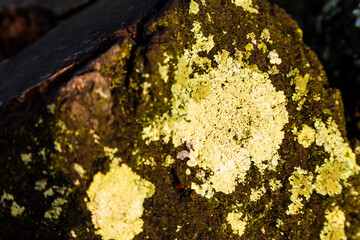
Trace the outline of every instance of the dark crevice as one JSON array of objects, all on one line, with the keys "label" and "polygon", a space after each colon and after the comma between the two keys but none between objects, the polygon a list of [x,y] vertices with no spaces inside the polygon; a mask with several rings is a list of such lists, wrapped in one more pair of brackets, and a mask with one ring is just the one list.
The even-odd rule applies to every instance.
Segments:
[{"label": "dark crevice", "polygon": [[[147,51],[147,47],[151,42],[153,35],[146,35],[146,28],[148,23],[159,16],[163,12],[173,3],[173,0],[160,0],[154,7],[154,8],[150,10],[148,14],[143,17],[127,28],[129,36],[133,39],[136,44],[132,47],[128,61],[126,63],[126,70],[127,68],[124,85],[128,90],[130,83],[130,76],[133,72],[135,65],[135,60],[137,56],[137,52],[140,47],[141,49],[141,54],[144,58],[145,63],[146,65],[146,59],[145,55]],[[148,9],[143,10],[146,12]],[[138,105],[135,102],[134,105]]]},{"label": "dark crevice", "polygon": [[172,183],[173,187],[177,192],[181,194],[184,193],[185,189],[178,176],[175,169],[173,168],[172,167],[170,171],[171,175]]},{"label": "dark crevice", "polygon": [[[128,88],[130,83],[130,76],[133,71],[134,67],[134,63],[136,56],[136,52],[140,46],[141,49],[142,47],[141,54],[144,57],[147,50],[147,46],[151,43],[151,40],[154,34],[146,35],[146,27],[149,22],[156,18],[170,6],[173,0],[160,0],[148,14],[127,28],[128,33],[130,37],[134,40],[136,44],[131,50],[130,56],[126,64],[127,64],[126,68],[127,70],[125,80],[125,87]],[[145,62],[146,60],[145,56],[144,58]],[[144,10],[147,11],[147,9]]]},{"label": "dark crevice", "polygon": [[134,24],[128,28],[129,33],[132,38],[136,43],[139,46],[147,46],[150,42],[152,35],[146,35],[146,24],[152,20],[156,18],[170,6],[173,2],[173,0],[160,0],[149,13],[148,15],[139,20]]},{"label": "dark crevice", "polygon": [[133,46],[130,52],[130,56],[126,63],[126,72],[124,85],[128,90],[130,83],[130,76],[132,73],[135,66],[134,65],[135,60],[136,56],[136,52],[138,47],[136,45],[134,46]]}]

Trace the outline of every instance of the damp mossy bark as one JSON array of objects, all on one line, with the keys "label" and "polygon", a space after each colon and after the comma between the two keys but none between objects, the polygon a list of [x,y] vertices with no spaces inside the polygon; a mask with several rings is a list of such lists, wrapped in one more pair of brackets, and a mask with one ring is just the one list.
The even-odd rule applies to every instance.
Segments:
[{"label": "damp mossy bark", "polygon": [[171,2],[164,11],[141,26],[141,36],[121,38],[111,49],[93,61],[65,84],[33,105],[31,111],[15,112],[2,117],[0,132],[2,189],[0,217],[6,220],[1,222],[0,229],[8,229],[0,235],[6,239],[53,238],[80,239],[344,239],[360,239],[359,195],[360,187],[359,160],[346,139],[342,102],[339,91],[327,87],[326,76],[316,56],[302,41],[302,33],[294,21],[281,9],[262,0],[192,0]]}]

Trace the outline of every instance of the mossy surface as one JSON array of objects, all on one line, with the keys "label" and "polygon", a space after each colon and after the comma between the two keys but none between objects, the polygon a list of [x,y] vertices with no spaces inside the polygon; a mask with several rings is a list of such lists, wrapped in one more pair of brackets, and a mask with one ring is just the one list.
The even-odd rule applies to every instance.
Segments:
[{"label": "mossy surface", "polygon": [[[242,1],[173,1],[165,11],[142,26],[143,39],[124,38],[48,97],[35,104],[30,111],[15,113],[2,119],[0,131],[2,191],[0,217],[7,220],[1,223],[0,229],[9,229],[0,236],[6,238],[26,239],[33,238],[107,239],[111,234],[106,229],[119,233],[122,226],[133,230],[128,239],[328,239],[331,235],[356,239],[359,235],[358,199],[359,185],[355,155],[346,141],[342,102],[339,91],[326,88],[326,77],[321,65],[312,51],[303,44],[301,31],[293,20],[281,9],[262,0]],[[107,177],[122,168],[130,176],[128,185],[138,189],[133,193],[144,197],[132,196],[130,200],[121,195],[131,190],[119,186]],[[136,201],[136,220],[127,219],[131,214],[115,206]],[[145,197],[140,182],[156,190]],[[109,216],[109,209],[120,213],[114,218]],[[93,187],[102,186],[97,195]],[[27,234],[20,236],[19,228]],[[133,221],[138,226],[130,226]],[[123,189],[117,192],[110,189]]]}]

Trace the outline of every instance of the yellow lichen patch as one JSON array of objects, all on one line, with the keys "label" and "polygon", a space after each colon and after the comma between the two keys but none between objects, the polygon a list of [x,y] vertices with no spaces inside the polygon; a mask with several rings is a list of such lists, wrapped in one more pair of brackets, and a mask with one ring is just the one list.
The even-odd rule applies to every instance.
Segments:
[{"label": "yellow lichen patch", "polygon": [[202,74],[191,74],[194,66],[199,66],[194,58],[200,58],[199,62],[207,62],[206,58],[197,56],[199,51],[210,51],[209,44],[203,44],[205,41],[198,24],[194,24],[196,43],[191,50],[185,50],[184,54],[180,56],[175,73],[175,82],[172,87],[173,99],[171,114],[167,113],[160,117],[149,126],[143,129],[143,138],[154,141],[158,140],[163,136],[164,141],[168,141],[172,137],[174,146],[181,146],[181,139],[185,138],[194,143],[190,151],[188,165],[190,167],[198,165],[204,169],[211,170],[212,174],[207,181],[213,189],[229,194],[234,191],[238,182],[243,182],[252,161],[262,174],[266,169],[271,170],[275,168],[280,157],[277,152],[284,137],[283,127],[288,121],[288,114],[285,107],[286,101],[283,91],[276,91],[269,78],[268,74],[260,71],[256,68],[247,68],[242,61],[243,53],[238,50],[233,58],[229,52],[224,50],[213,57],[218,67],[212,68],[210,63]]},{"label": "yellow lichen patch", "polygon": [[241,7],[246,11],[250,12],[251,13],[258,13],[258,10],[257,9],[253,7],[252,0],[232,0],[232,4],[233,3],[237,6]]},{"label": "yellow lichen patch", "polygon": [[86,171],[80,164],[76,163],[74,163],[73,167],[76,172],[78,173],[81,178],[83,178],[86,172]]},{"label": "yellow lichen patch", "polygon": [[196,61],[197,53],[204,51],[208,53],[214,46],[213,35],[209,35],[208,37],[205,37],[201,31],[201,25],[200,23],[195,21],[193,24],[193,27],[191,31],[194,33],[194,37],[196,40],[196,42],[192,49],[192,51],[188,53],[191,54],[192,58],[191,60]]},{"label": "yellow lichen patch", "polygon": [[[146,82],[146,81],[142,83],[141,86],[143,91],[143,95],[148,96],[149,90],[152,84],[150,82]],[[165,79],[164,80],[165,82]]]},{"label": "yellow lichen patch", "polygon": [[303,37],[303,31],[299,28],[297,28],[296,31],[298,34],[300,39],[304,38]]},{"label": "yellow lichen patch", "polygon": [[105,146],[103,147],[105,148],[103,148],[105,156],[107,156],[110,160],[114,159],[115,156],[114,155],[118,152],[118,148],[114,147],[116,148],[112,148]]},{"label": "yellow lichen patch", "polygon": [[314,94],[313,97],[314,101],[320,101],[321,99],[321,98],[320,94]]},{"label": "yellow lichen patch", "polygon": [[202,196],[207,198],[211,198],[212,197],[214,193],[212,188],[210,184],[206,182],[200,186],[198,184],[194,183],[191,184],[191,189],[195,190],[196,193]]},{"label": "yellow lichen patch", "polygon": [[51,208],[44,213],[44,218],[51,219],[58,219],[60,217],[62,210],[62,206],[68,201],[63,198],[59,197],[54,200],[51,205]]},{"label": "yellow lichen patch", "polygon": [[252,39],[250,40],[254,41],[256,37],[255,33],[251,32],[252,33],[248,33],[246,36],[247,39]]},{"label": "yellow lichen patch", "polygon": [[290,199],[292,202],[289,206],[289,208],[286,213],[289,215],[296,214],[300,213],[300,210],[303,206],[302,202],[303,198],[303,197],[307,200],[309,199],[313,191],[313,184],[312,186],[313,177],[312,173],[297,167],[290,177],[289,176],[289,181],[292,186]]},{"label": "yellow lichen patch", "polygon": [[251,51],[254,50],[254,47],[252,43],[248,43],[245,47],[246,52],[247,51]]},{"label": "yellow lichen patch", "polygon": [[[330,194],[328,195],[332,196],[336,194],[340,194],[342,190],[342,185],[340,184],[340,180],[348,178],[348,177],[351,172],[347,165],[347,163],[343,162],[336,162],[332,159],[330,160],[326,159],[324,164],[319,167],[319,165],[316,169],[316,172],[319,174],[316,179],[315,187],[317,192],[323,195]],[[344,169],[348,169],[348,170],[347,171]]]},{"label": "yellow lichen patch", "polygon": [[86,204],[92,215],[92,222],[97,229],[97,233],[101,235],[105,239],[125,240],[132,239],[142,231],[143,221],[141,218],[144,210],[143,205],[144,199],[152,196],[155,192],[155,188],[153,184],[141,178],[136,174],[125,164],[119,166],[114,163],[110,165],[110,170],[105,175],[99,172],[94,176],[93,181],[87,191],[90,201]]},{"label": "yellow lichen patch", "polygon": [[356,146],[355,150],[355,154],[360,155],[360,145],[358,146]]},{"label": "yellow lichen patch", "polygon": [[167,155],[164,162],[163,162],[162,166],[167,167],[169,167],[171,164],[175,163],[175,159],[173,158],[171,157],[173,156]]},{"label": "yellow lichen patch", "polygon": [[34,185],[34,189],[38,191],[42,191],[46,189],[47,184],[47,180],[44,178],[44,179],[36,181]]},{"label": "yellow lichen patch", "polygon": [[[259,43],[257,45],[258,49],[262,51],[264,53],[266,53],[268,50],[266,45],[263,41],[259,41]],[[274,65],[273,67],[275,67]]]},{"label": "yellow lichen patch", "polygon": [[21,157],[21,159],[24,163],[26,165],[32,161],[32,154],[30,153],[24,154],[26,153],[20,155]]},{"label": "yellow lichen patch", "polygon": [[310,75],[308,74],[303,75],[305,76],[301,76],[298,69],[296,68],[292,70],[286,76],[290,78],[290,84],[294,86],[295,86],[295,92],[292,97],[292,100],[298,103],[298,105],[297,110],[300,111],[303,105],[306,100],[306,96],[308,91],[307,88],[307,84],[310,79]]},{"label": "yellow lichen patch", "polygon": [[231,226],[232,229],[234,233],[240,235],[238,236],[242,236],[244,234],[246,227],[247,221],[247,217],[243,218],[243,214],[240,212],[235,212],[233,211],[228,214],[226,219]]},{"label": "yellow lichen patch", "polygon": [[11,216],[16,217],[20,215],[22,215],[23,211],[24,213],[25,208],[24,206],[20,207],[14,200],[12,203],[12,206],[10,208]]},{"label": "yellow lichen patch", "polygon": [[7,205],[6,201],[12,202],[11,203],[10,212],[12,217],[16,217],[20,215],[24,212],[25,208],[24,206],[20,206],[19,204],[15,202],[14,197],[12,194],[8,194],[8,193],[4,191],[3,194],[0,199],[0,204],[1,202],[2,206],[6,206]]},{"label": "yellow lichen patch", "polygon": [[169,76],[167,74],[169,70],[169,65],[165,64],[166,65],[160,65],[162,64],[158,63],[158,70],[162,79],[163,79],[166,84],[169,78]]},{"label": "yellow lichen patch", "polygon": [[293,201],[301,196],[305,197],[305,199],[309,199],[313,191],[313,188],[312,183],[313,177],[312,173],[302,169],[296,166],[295,170],[289,178],[290,183],[292,186],[291,192],[292,192],[290,199]]},{"label": "yellow lichen patch", "polygon": [[285,109],[285,98],[282,92],[276,92],[266,74],[248,69],[236,69],[236,65],[240,66],[241,62],[236,62],[230,57],[228,52],[224,51],[215,57],[221,69],[213,69],[206,78],[213,81],[211,93],[199,103],[189,98],[187,104],[187,119],[191,121],[182,121],[174,126],[174,144],[178,145],[178,140],[184,137],[194,140],[194,149],[201,157],[197,159],[200,167],[212,170],[213,174],[210,179],[215,190],[230,193],[235,189],[236,179],[243,182],[246,172],[250,166],[252,160],[261,172],[270,167],[269,162],[277,157],[276,152],[283,137],[282,127],[287,121],[287,113]]},{"label": "yellow lichen patch", "polygon": [[265,187],[263,185],[263,187],[256,189],[251,189],[250,197],[249,200],[252,201],[256,201],[260,199],[266,191]]},{"label": "yellow lichen patch", "polygon": [[199,4],[193,0],[191,0],[189,8],[189,13],[192,14],[197,14],[199,11]]},{"label": "yellow lichen patch", "polygon": [[[309,80],[310,76],[309,74],[305,74],[302,78],[300,75],[294,76],[296,77],[292,80],[291,84],[295,84],[295,89],[296,93],[300,96],[305,96],[307,92],[307,88],[306,87]],[[295,98],[294,100],[296,100]]]},{"label": "yellow lichen patch", "polygon": [[307,125],[304,124],[302,130],[300,130],[297,134],[297,139],[300,144],[304,147],[307,148],[313,143],[314,143],[315,139],[315,133],[316,133],[315,129],[312,128]]},{"label": "yellow lichen patch", "polygon": [[54,114],[56,105],[54,103],[47,105],[47,107],[48,111],[52,114]]},{"label": "yellow lichen patch", "polygon": [[283,186],[281,182],[281,180],[279,180],[271,179],[269,182],[270,187],[272,191],[275,191],[279,189]]},{"label": "yellow lichen patch", "polygon": [[289,205],[288,210],[286,210],[286,214],[288,215],[301,214],[304,212],[301,210],[303,207],[302,199],[300,198],[298,199],[297,199]]},{"label": "yellow lichen patch", "polygon": [[343,211],[338,208],[340,207],[335,207],[332,211],[327,210],[326,212],[325,219],[326,217],[326,222],[320,234],[320,239],[323,240],[345,240],[347,239],[344,228],[345,228],[345,215]]},{"label": "yellow lichen patch", "polygon": [[209,13],[207,13],[207,20],[211,23],[213,23],[212,19]]},{"label": "yellow lichen patch", "polygon": [[48,189],[43,192],[45,198],[53,196],[55,194],[53,189],[51,188]]},{"label": "yellow lichen patch", "polygon": [[314,122],[316,132],[315,137],[315,141],[318,146],[323,146],[325,151],[330,154],[329,158],[325,160],[324,164],[316,167],[316,173],[318,173],[316,179],[315,188],[318,193],[323,195],[327,194],[331,196],[341,193],[342,189],[341,182],[345,182],[351,176],[358,172],[359,167],[356,163],[356,157],[347,143],[345,143],[338,128],[336,123],[335,123],[330,116],[326,124],[318,119]]},{"label": "yellow lichen patch", "polygon": [[280,65],[282,61],[279,57],[279,56],[275,49],[271,51],[270,51],[268,55],[269,60],[271,64],[273,64]]},{"label": "yellow lichen patch", "polygon": [[142,163],[149,166],[154,167],[157,165],[155,159],[152,157],[148,157],[150,158],[144,159],[143,158]]},{"label": "yellow lichen patch", "polygon": [[270,39],[270,34],[269,29],[265,28],[261,33],[260,38],[261,39],[267,42],[272,43],[272,41]]},{"label": "yellow lichen patch", "polygon": [[62,152],[62,148],[60,143],[56,141],[54,141],[54,149],[59,152]]}]

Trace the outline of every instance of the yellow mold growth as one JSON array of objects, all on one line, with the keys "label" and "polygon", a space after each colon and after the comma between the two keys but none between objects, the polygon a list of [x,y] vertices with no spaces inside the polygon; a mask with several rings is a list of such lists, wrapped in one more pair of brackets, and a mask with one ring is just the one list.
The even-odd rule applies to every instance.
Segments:
[{"label": "yellow mold growth", "polygon": [[132,239],[142,231],[143,221],[141,218],[144,210],[143,205],[144,199],[152,196],[155,192],[155,188],[153,184],[141,178],[136,174],[125,164],[118,166],[117,161],[111,164],[110,169],[105,175],[99,172],[94,176],[93,181],[87,191],[90,201],[86,204],[92,215],[92,221],[97,231],[104,239],[125,240]]},{"label": "yellow mold growth", "polygon": [[245,217],[242,221],[242,218],[243,214],[238,212],[230,212],[227,217],[226,219],[231,226],[232,229],[234,233],[240,235],[238,236],[242,236],[244,234],[246,227],[247,222],[247,218]]},{"label": "yellow mold growth", "polygon": [[257,9],[253,7],[252,0],[232,0],[232,4],[233,3],[237,6],[242,7],[245,11],[249,11],[248,12],[257,14],[258,12],[258,10]]},{"label": "yellow mold growth", "polygon": [[[166,143],[171,137],[175,147],[182,145],[182,139],[187,139],[193,143],[189,156],[188,166],[198,166],[213,173],[205,183],[215,190],[228,194],[234,191],[238,182],[243,182],[252,161],[262,174],[266,169],[272,170],[278,165],[279,157],[277,152],[284,137],[283,127],[288,121],[288,114],[285,107],[286,101],[283,91],[276,91],[267,73],[262,72],[255,67],[247,67],[242,60],[244,54],[238,50],[233,58],[228,51],[224,50],[215,55],[213,60],[198,55],[199,52],[209,52],[214,45],[212,36],[204,37],[200,30],[201,25],[195,21],[193,30],[196,42],[191,49],[186,49],[183,55],[178,58],[175,74],[175,82],[172,87],[173,99],[173,104],[171,112],[158,117],[153,123],[144,129],[143,138],[149,141],[156,141],[162,138]],[[203,73],[193,73],[193,67],[204,69]],[[217,67],[211,68],[211,61],[216,63]],[[200,192],[205,187],[201,187]]]},{"label": "yellow mold growth", "polygon": [[347,239],[344,228],[345,228],[345,215],[343,211],[342,211],[337,207],[336,207],[331,211],[326,211],[326,222],[320,234],[320,239],[323,240],[345,240]]}]

